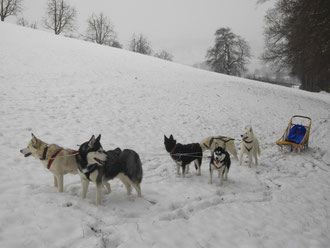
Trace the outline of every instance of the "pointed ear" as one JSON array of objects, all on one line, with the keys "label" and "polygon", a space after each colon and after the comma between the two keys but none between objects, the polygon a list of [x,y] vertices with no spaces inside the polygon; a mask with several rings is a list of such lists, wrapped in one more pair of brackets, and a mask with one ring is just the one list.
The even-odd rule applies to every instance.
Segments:
[{"label": "pointed ear", "polygon": [[93,134],[88,143],[89,148],[90,147],[94,147],[93,146],[95,143],[95,137]]},{"label": "pointed ear", "polygon": [[168,140],[169,139],[165,136],[167,135],[164,135],[164,140]]},{"label": "pointed ear", "polygon": [[97,142],[100,142],[101,136],[101,135],[100,133],[96,139]]},{"label": "pointed ear", "polygon": [[249,130],[252,132],[253,132],[251,125]]},{"label": "pointed ear", "polygon": [[35,134],[31,133],[32,137],[32,144],[36,144],[37,142],[37,138],[33,135]]},{"label": "pointed ear", "polygon": [[216,150],[219,146],[217,142],[215,142],[215,148]]},{"label": "pointed ear", "polygon": [[172,140],[174,139],[172,133],[170,136],[171,141]]}]

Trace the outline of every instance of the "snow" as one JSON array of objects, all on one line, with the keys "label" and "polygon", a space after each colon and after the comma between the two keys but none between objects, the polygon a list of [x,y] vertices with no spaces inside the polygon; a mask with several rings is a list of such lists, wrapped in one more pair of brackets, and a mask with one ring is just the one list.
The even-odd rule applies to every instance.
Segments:
[{"label": "snow", "polygon": [[[0,247],[277,247],[328,247],[330,242],[330,179],[330,98],[328,93],[312,93],[208,72],[119,49],[111,48],[0,22],[0,138],[1,142],[0,165]],[[138,198],[134,192],[130,197],[126,195],[124,187],[117,179],[111,181],[112,193],[103,195],[102,206],[95,206],[95,186],[91,184],[86,200],[81,199],[80,179],[78,175],[65,175],[64,180],[64,193],[58,193],[53,186],[53,177],[36,159],[23,157],[18,151],[26,146],[31,136],[31,132],[44,141],[75,149],[93,135],[102,134],[102,143],[105,150],[117,147],[134,149],[140,154],[143,164],[142,198]],[[221,187],[209,184],[208,159],[203,159],[202,176],[197,176],[192,165],[187,178],[177,177],[174,164],[164,149],[163,136],[171,134],[181,143],[198,142],[207,136],[224,135],[235,138],[237,148],[244,125],[252,125],[261,146],[260,166],[249,169],[246,162],[242,167],[233,159],[228,181]],[[291,117],[296,114],[305,115],[313,119],[309,148],[300,154],[278,150],[274,141],[281,137]]]}]

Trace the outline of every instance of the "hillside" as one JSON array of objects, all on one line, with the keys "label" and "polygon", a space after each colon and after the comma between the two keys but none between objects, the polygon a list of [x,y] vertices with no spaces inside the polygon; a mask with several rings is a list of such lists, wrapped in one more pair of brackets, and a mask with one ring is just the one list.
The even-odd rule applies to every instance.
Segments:
[{"label": "hillside", "polygon": [[[98,45],[0,22],[0,136],[1,140],[0,167],[0,247],[198,247],[327,247],[329,242],[330,183],[329,179],[330,165],[330,95],[323,93],[312,93],[209,72],[118,49]],[[95,207],[95,185],[90,185],[86,201],[80,198],[81,188],[79,175],[66,175],[64,179],[64,193],[58,193],[53,186],[53,177],[36,159],[23,157],[18,151],[27,145],[32,133],[44,141],[75,149],[93,135],[102,134],[102,144],[105,149],[113,149],[117,147],[134,149],[140,154],[143,164],[142,198],[138,198],[134,192],[128,197],[123,186],[118,179],[111,181],[112,194],[103,196],[102,206]],[[252,125],[261,146],[260,165],[251,169],[245,164],[241,167],[233,158],[228,181],[221,187],[209,184],[208,159],[203,159],[202,176],[198,176],[191,165],[189,177],[184,179],[177,177],[174,163],[164,149],[163,136],[171,134],[181,143],[199,142],[207,136],[222,135],[234,137],[237,150],[244,125]],[[310,140],[310,148],[301,154],[278,151],[275,142],[283,133],[291,116],[296,114],[305,115],[313,119]]]}]

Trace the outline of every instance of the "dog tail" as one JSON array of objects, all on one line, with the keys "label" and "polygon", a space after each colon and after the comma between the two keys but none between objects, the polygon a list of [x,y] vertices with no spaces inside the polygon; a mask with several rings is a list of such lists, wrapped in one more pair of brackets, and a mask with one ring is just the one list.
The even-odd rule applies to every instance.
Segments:
[{"label": "dog tail", "polygon": [[237,151],[235,145],[234,140],[231,140],[227,142],[225,146],[228,151],[232,154],[237,161],[238,161]]},{"label": "dog tail", "polygon": [[256,143],[257,153],[260,157],[261,154],[261,151],[260,146],[258,140],[256,140]]},{"label": "dog tail", "polygon": [[203,153],[206,149],[209,149],[209,147],[202,141],[200,144],[200,146],[202,150]]},{"label": "dog tail", "polygon": [[122,158],[125,158],[125,156],[127,160],[126,165],[127,172],[129,177],[132,181],[132,182],[140,184],[142,182],[143,174],[142,163],[140,158],[138,154],[134,151],[129,149],[124,149],[121,155]]}]

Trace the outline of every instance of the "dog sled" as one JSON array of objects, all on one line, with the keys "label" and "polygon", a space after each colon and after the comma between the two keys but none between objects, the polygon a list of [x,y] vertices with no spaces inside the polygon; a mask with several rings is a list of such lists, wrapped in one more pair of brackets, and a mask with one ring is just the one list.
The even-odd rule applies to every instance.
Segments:
[{"label": "dog sled", "polygon": [[298,153],[307,148],[308,148],[308,145],[311,125],[312,121],[311,118],[305,116],[295,115],[291,117],[289,124],[281,138],[275,142],[280,148],[281,151],[284,147],[287,147],[292,151],[297,148]]}]

